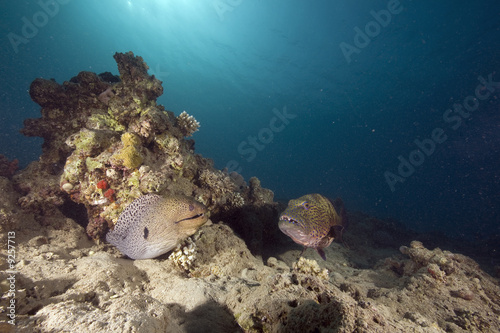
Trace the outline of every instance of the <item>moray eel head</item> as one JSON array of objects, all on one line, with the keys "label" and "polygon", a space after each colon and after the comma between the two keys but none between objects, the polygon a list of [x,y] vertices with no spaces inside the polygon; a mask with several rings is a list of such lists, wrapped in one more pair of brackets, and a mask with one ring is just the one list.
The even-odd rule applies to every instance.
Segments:
[{"label": "moray eel head", "polygon": [[326,259],[323,248],[328,247],[334,239],[340,239],[346,220],[346,215],[341,198],[336,199],[333,204],[326,198],[319,194],[309,194],[290,201],[287,207],[280,217],[278,225],[281,231],[291,238],[299,245],[316,249],[322,258]]},{"label": "moray eel head", "polygon": [[206,207],[192,198],[184,196],[172,196],[164,198],[155,194],[147,194],[133,201],[121,214],[113,230],[109,231],[106,237],[107,241],[118,248],[122,253],[133,259],[150,259],[163,254],[173,249],[184,239],[195,233],[208,219],[208,212]]}]

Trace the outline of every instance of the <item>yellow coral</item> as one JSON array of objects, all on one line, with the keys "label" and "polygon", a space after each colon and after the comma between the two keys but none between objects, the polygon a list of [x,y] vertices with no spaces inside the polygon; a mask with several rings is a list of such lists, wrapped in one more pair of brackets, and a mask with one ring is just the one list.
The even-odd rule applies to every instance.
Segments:
[{"label": "yellow coral", "polygon": [[124,166],[129,169],[133,169],[138,168],[142,164],[143,160],[140,150],[140,146],[141,142],[140,138],[136,135],[132,133],[127,132],[120,137],[124,147],[119,151],[115,153],[112,157],[113,160],[118,162],[121,161]]},{"label": "yellow coral", "polygon": [[113,159],[116,160],[122,161],[123,166],[124,166],[129,169],[134,169],[138,167],[142,164],[143,160],[141,155],[137,148],[134,146],[129,146],[125,147],[120,151],[116,154],[113,155]]},{"label": "yellow coral", "polygon": [[124,147],[131,146],[139,146],[141,145],[141,141],[139,137],[133,133],[127,132],[121,136],[121,140],[124,146]]}]

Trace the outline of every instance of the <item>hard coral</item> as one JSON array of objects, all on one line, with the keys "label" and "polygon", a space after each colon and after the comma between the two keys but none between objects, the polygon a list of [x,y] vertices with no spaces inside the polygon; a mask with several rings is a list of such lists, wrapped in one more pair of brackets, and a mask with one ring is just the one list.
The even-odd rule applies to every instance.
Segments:
[{"label": "hard coral", "polygon": [[190,115],[185,111],[183,111],[177,118],[177,125],[181,131],[184,136],[190,136],[195,132],[199,130],[200,124],[194,117]]},{"label": "hard coral", "polygon": [[323,269],[322,271],[317,261],[311,259],[307,259],[303,257],[300,257],[298,261],[294,263],[293,264],[293,269],[298,272],[305,274],[309,274],[311,275],[320,277],[321,279],[328,280],[329,278],[329,274],[327,269]]},{"label": "hard coral", "polygon": [[180,244],[173,251],[168,258],[168,259],[173,261],[175,265],[189,272],[194,266],[194,262],[196,258],[196,245],[190,237],[187,238]]},{"label": "hard coral", "polygon": [[135,169],[139,167],[143,162],[143,158],[141,154],[141,140],[135,134],[127,132],[122,135],[121,139],[123,146],[123,148],[115,152],[115,154],[111,157],[112,161],[129,169]]}]

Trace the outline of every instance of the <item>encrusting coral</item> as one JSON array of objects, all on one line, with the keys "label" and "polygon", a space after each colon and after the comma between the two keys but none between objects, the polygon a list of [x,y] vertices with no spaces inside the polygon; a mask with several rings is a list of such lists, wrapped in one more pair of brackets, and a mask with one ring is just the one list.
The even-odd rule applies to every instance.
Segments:
[{"label": "encrusting coral", "polygon": [[[258,187],[256,192],[245,186],[236,185],[233,179],[226,174],[214,169],[212,161],[194,153],[194,140],[184,139],[199,129],[199,123],[184,111],[176,118],[172,112],[157,104],[156,100],[163,92],[162,82],[147,73],[148,67],[141,57],[130,52],[114,54],[120,77],[105,73],[99,75],[89,72],[81,72],[75,77],[61,85],[52,80],[35,79],[30,88],[30,97],[42,107],[42,118],[25,120],[22,132],[29,136],[39,136],[44,138],[43,153],[40,160],[17,177],[17,187],[25,189],[20,201],[24,202],[23,207],[33,207],[46,213],[50,207],[61,206],[70,200],[85,207],[88,219],[87,234],[95,240],[101,240],[109,227],[114,226],[122,210],[135,199],[145,194],[154,192],[165,196],[176,194],[190,196],[207,205],[212,213],[227,212],[263,199],[257,198],[256,193],[265,193],[264,201],[272,205],[272,192]],[[28,170],[36,170],[38,178],[56,179],[58,185],[49,187],[57,199],[47,202],[41,192],[26,182]],[[101,187],[103,180],[107,185],[105,190]]]}]

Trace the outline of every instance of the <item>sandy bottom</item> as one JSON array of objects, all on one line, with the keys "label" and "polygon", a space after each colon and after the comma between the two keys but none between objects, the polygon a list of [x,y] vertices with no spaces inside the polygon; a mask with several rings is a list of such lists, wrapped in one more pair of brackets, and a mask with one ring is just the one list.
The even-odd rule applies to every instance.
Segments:
[{"label": "sandy bottom", "polygon": [[[327,261],[323,261],[314,250],[308,249],[299,261],[300,248],[292,242],[283,242],[266,248],[265,257],[253,255],[243,240],[225,223],[219,222],[204,226],[194,237],[194,245],[174,257],[167,254],[157,259],[133,261],[124,257],[109,244],[97,245],[87,239],[84,229],[74,221],[57,212],[53,216],[35,219],[34,215],[22,211],[17,205],[18,196],[7,179],[2,178],[0,184],[0,209],[2,259],[7,259],[8,240],[14,241],[15,257],[10,268],[8,260],[2,260],[0,278],[2,290],[0,331],[43,332],[328,332],[500,332],[500,290],[498,280],[485,273],[474,260],[466,256],[436,249],[428,250],[418,241],[398,244],[398,239],[387,240],[388,247],[373,246],[373,242],[358,240],[348,248],[336,242],[326,249]],[[14,320],[8,306],[15,299],[15,315]],[[386,234],[377,236],[383,244]],[[348,233],[346,239],[354,239]]]}]

